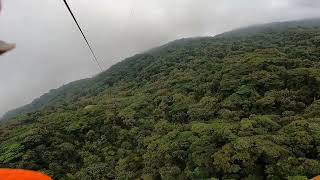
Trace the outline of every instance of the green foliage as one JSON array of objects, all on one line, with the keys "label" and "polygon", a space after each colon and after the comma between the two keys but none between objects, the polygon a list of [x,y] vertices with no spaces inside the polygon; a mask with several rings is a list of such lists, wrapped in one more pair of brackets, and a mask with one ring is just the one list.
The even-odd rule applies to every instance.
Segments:
[{"label": "green foliage", "polygon": [[229,32],[216,37],[185,39],[175,41],[166,45],[132,57],[121,62],[95,77],[68,84],[43,96],[26,106],[10,112],[3,118],[8,120],[0,124],[0,167],[13,167],[40,170],[57,179],[85,180],[98,179],[240,179],[307,179],[320,174],[320,51],[319,47],[320,22],[315,20],[272,24]]}]

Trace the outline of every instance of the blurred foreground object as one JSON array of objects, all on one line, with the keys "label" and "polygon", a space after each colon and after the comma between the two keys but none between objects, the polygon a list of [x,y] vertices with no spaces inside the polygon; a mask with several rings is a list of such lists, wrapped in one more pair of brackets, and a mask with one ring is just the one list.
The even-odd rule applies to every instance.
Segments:
[{"label": "blurred foreground object", "polygon": [[[0,55],[15,48],[15,44],[9,44],[5,42],[0,40]],[[1,13],[2,5],[1,0],[0,1],[0,11]]]},{"label": "blurred foreground object", "polygon": [[10,44],[0,40],[0,55],[11,50],[15,48],[15,44]]},{"label": "blurred foreground object", "polygon": [[320,180],[320,176],[318,176],[311,179],[312,180]]},{"label": "blurred foreground object", "polygon": [[0,180],[52,180],[51,178],[39,172],[31,171],[27,170],[11,169],[0,169]]}]

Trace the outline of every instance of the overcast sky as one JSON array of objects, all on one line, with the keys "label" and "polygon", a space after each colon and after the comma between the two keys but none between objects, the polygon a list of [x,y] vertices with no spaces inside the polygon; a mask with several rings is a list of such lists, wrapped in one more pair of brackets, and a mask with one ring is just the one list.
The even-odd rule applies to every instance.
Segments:
[{"label": "overcast sky", "polygon": [[[197,36],[212,36],[234,28],[259,23],[300,19],[320,16],[320,0],[69,0],[70,5],[74,11],[87,36],[98,56],[102,65],[106,69],[124,58],[178,38]],[[62,0],[3,0],[3,11],[0,15],[0,39],[17,43],[16,50],[0,57],[0,115],[11,109],[25,104],[51,89],[56,88],[71,81],[95,75],[100,70],[93,62],[89,51],[66,9]]]}]

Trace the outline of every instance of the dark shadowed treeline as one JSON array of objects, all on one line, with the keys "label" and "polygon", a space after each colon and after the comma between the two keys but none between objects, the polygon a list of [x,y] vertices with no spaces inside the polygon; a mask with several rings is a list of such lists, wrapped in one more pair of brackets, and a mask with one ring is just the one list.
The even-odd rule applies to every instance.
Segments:
[{"label": "dark shadowed treeline", "polygon": [[0,125],[0,167],[13,167],[40,170],[58,179],[161,179],[306,179],[320,174],[320,19],[290,23],[281,23],[259,27],[258,29],[243,29],[211,38],[198,38],[177,40],[164,46],[127,59],[94,78],[75,82],[53,91],[27,106],[11,112],[10,119]]}]

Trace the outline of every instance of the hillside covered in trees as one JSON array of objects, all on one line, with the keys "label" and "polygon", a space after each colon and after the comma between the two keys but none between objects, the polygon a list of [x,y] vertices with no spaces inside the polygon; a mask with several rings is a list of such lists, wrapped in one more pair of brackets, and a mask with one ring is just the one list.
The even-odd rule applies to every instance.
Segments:
[{"label": "hillside covered in trees", "polygon": [[30,169],[43,171],[55,179],[68,180],[141,179],[146,180],[161,179],[305,179],[320,175],[320,19],[278,23],[250,27],[232,31],[213,37],[182,39],[129,58],[117,64],[93,78],[77,81],[50,92],[26,106],[10,112],[4,116],[5,121],[0,124],[0,167],[9,167]]}]

